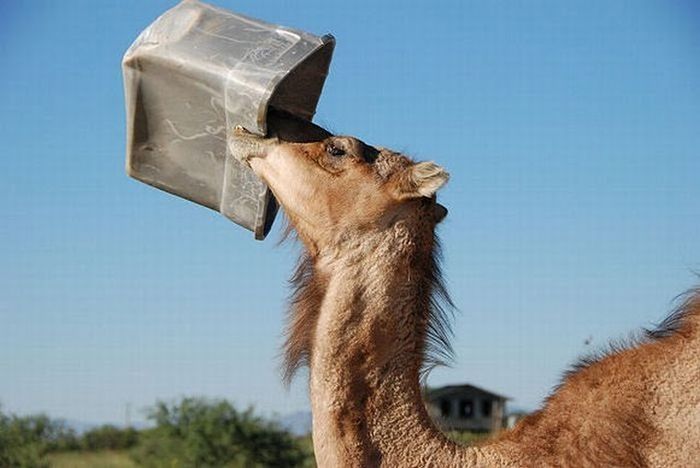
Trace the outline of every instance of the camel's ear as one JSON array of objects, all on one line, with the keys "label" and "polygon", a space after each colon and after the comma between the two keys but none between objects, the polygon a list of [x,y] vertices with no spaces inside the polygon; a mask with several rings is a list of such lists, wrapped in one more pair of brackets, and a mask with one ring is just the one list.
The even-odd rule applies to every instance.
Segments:
[{"label": "camel's ear", "polygon": [[395,183],[394,189],[394,193],[397,199],[402,200],[423,197],[431,197],[449,180],[449,174],[440,166],[432,162],[420,162],[410,166],[400,174],[398,179]]},{"label": "camel's ear", "polygon": [[442,205],[438,203],[435,203],[434,207],[434,211],[435,223],[437,224],[439,223],[447,216],[448,212],[447,208]]}]

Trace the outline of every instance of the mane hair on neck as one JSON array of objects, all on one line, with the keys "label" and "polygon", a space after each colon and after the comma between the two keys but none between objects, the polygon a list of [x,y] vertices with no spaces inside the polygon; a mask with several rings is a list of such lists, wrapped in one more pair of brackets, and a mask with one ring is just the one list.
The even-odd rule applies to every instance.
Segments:
[{"label": "mane hair on neck", "polygon": [[[307,250],[303,249],[289,282],[292,289],[285,333],[282,370],[284,383],[288,385],[300,368],[309,364],[312,351],[316,324],[319,317],[319,310],[327,289],[327,279],[314,268],[315,257]],[[453,336],[452,325],[456,308],[445,285],[442,272],[442,248],[437,236],[433,231],[432,250],[426,264],[423,265],[425,286],[428,292],[427,310],[421,312],[425,314],[425,325],[420,370],[421,379],[423,382],[431,370],[438,366],[447,366],[452,362],[454,355],[450,340]],[[288,219],[280,243],[290,239],[299,240]]]},{"label": "mane hair on neck", "polygon": [[433,232],[433,247],[426,272],[429,294],[429,304],[427,312],[427,325],[424,350],[421,366],[421,380],[424,381],[431,370],[439,366],[447,366],[454,361],[454,353],[451,343],[453,335],[452,325],[456,308],[445,285],[442,269],[443,254],[441,244],[437,235]]},{"label": "mane hair on neck", "polygon": [[314,274],[314,267],[312,258],[305,251],[300,258],[290,281],[293,288],[290,311],[288,312],[287,327],[285,335],[283,373],[284,382],[289,384],[297,370],[304,365],[308,365],[314,337],[315,328],[326,287],[325,282],[320,279],[319,275]]}]

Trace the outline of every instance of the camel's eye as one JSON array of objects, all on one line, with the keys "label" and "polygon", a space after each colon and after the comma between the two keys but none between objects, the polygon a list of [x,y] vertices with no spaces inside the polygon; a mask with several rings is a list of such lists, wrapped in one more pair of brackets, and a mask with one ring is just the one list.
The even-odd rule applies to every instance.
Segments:
[{"label": "camel's eye", "polygon": [[329,144],[326,149],[327,153],[334,157],[341,157],[345,155],[346,154],[344,150],[333,144]]}]

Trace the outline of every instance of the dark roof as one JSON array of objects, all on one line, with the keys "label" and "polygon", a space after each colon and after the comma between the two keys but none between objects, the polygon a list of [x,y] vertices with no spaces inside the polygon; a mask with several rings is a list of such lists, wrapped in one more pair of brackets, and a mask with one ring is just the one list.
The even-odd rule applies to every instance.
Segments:
[{"label": "dark roof", "polygon": [[511,398],[484,389],[470,384],[463,384],[459,385],[450,385],[434,388],[428,388],[426,391],[426,397],[430,399],[452,394],[464,392],[479,393],[492,398],[495,399],[509,400]]}]

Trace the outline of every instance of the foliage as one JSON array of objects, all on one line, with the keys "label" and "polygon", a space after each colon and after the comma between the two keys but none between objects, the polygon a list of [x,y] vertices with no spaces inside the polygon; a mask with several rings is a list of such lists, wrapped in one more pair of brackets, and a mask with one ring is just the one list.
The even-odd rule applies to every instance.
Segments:
[{"label": "foliage", "polygon": [[296,440],[297,444],[301,447],[302,451],[306,454],[306,458],[300,466],[307,468],[316,468],[316,466],[313,449],[313,440],[311,434],[307,434],[306,436],[297,437]]},{"label": "foliage", "polygon": [[121,429],[111,425],[104,425],[88,431],[84,433],[81,439],[81,447],[85,450],[91,451],[104,450],[118,450],[129,449],[135,446],[138,441],[138,431],[132,428]]},{"label": "foliage", "polygon": [[65,427],[63,423],[54,421],[43,415],[20,417],[5,414],[0,411],[0,466],[4,467],[31,468],[48,466],[44,456],[50,451],[75,449],[78,445],[78,441],[74,431]]},{"label": "foliage", "polygon": [[255,415],[252,410],[238,411],[228,402],[221,400],[208,400],[200,398],[184,398],[179,403],[171,405],[159,401],[151,411],[148,417],[157,424],[154,429],[143,431],[138,446],[133,452],[133,457],[139,466],[152,467],[266,467],[270,466],[281,467],[305,466],[311,454],[287,432]]}]

